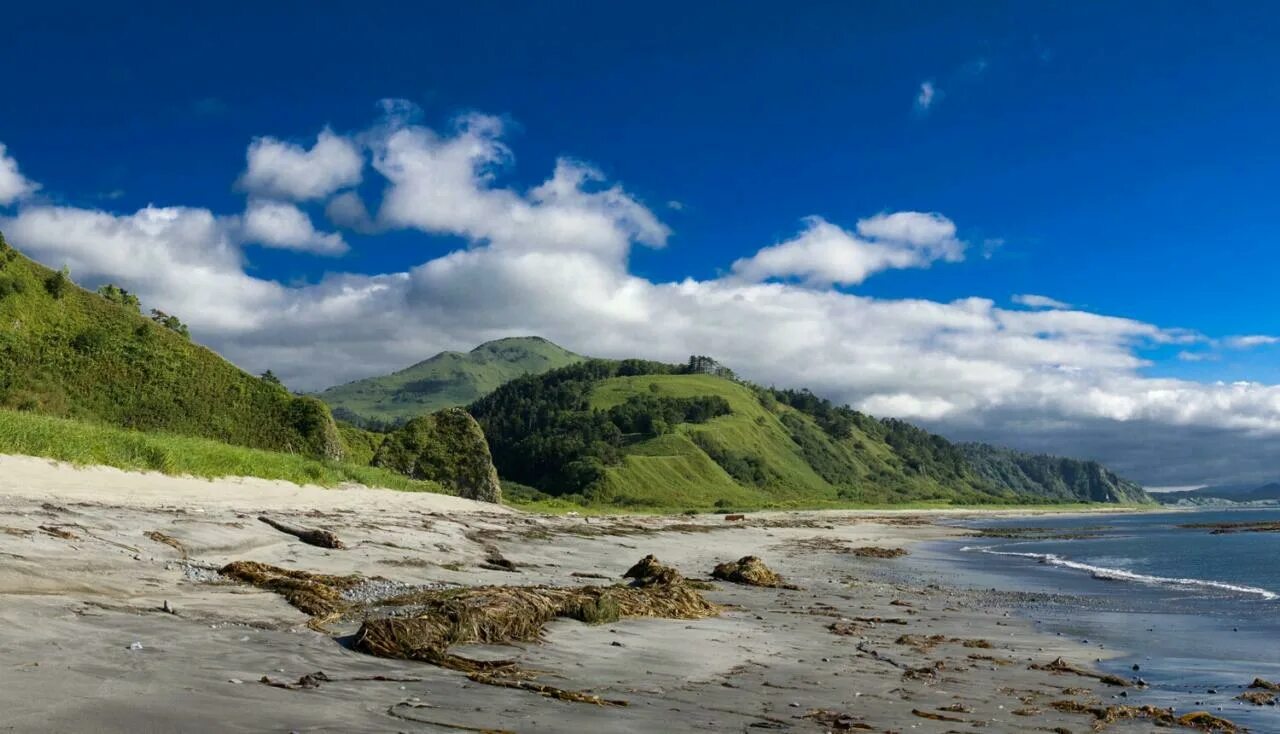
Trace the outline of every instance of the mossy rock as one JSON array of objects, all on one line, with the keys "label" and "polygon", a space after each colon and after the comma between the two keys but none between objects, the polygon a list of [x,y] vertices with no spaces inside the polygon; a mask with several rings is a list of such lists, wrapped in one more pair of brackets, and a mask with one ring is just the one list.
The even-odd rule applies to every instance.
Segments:
[{"label": "mossy rock", "polygon": [[501,501],[501,490],[497,473],[482,429],[470,414],[459,408],[448,408],[430,415],[414,419],[387,437],[375,454],[372,465],[394,471],[416,479],[432,481],[454,488],[460,497],[495,503]]},{"label": "mossy rock", "polygon": [[314,397],[296,397],[288,404],[288,424],[296,431],[302,442],[302,453],[332,460],[342,460],[345,453],[342,440],[335,422],[326,404]]}]

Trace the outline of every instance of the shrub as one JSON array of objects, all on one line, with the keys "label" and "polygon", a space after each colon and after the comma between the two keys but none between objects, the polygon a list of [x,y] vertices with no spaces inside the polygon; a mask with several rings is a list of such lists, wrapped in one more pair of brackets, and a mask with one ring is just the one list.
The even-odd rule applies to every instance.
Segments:
[{"label": "shrub", "polygon": [[17,276],[0,276],[0,300],[10,295],[20,294],[24,293],[26,289],[26,282]]},{"label": "shrub", "polygon": [[56,299],[61,299],[70,289],[73,285],[69,277],[67,270],[65,269],[57,271],[48,276],[44,282],[44,286],[49,295]]},{"label": "shrub", "polygon": [[109,341],[109,336],[105,330],[98,328],[90,328],[76,335],[72,340],[72,346],[78,353],[89,355],[98,353],[102,351]]},{"label": "shrub", "polygon": [[124,289],[112,284],[106,284],[98,289],[97,293],[107,300],[140,313],[141,309],[140,301],[137,296]]},{"label": "shrub", "polygon": [[186,338],[190,338],[188,327],[179,320],[178,317],[171,315],[157,309],[151,309],[151,316],[152,321]]}]

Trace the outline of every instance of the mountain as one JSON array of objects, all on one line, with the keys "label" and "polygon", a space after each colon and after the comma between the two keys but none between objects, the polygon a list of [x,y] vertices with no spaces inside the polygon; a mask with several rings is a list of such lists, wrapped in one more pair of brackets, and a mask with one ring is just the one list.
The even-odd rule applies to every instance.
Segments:
[{"label": "mountain", "polygon": [[992,483],[1019,492],[1055,500],[1068,501],[1143,503],[1153,501],[1140,485],[1119,477],[1097,462],[1046,455],[1030,454],[985,444],[967,443],[960,446],[969,463],[980,476]]},{"label": "mountain", "polygon": [[77,287],[66,273],[50,270],[21,255],[0,237],[0,407],[134,429],[208,438],[229,444],[327,458],[343,456],[342,442],[328,408],[318,399],[292,396],[277,380],[249,375],[206,348],[191,342],[178,318],[158,312],[143,316],[136,296],[110,286],[95,294]]},{"label": "mountain", "polygon": [[1204,504],[1227,503],[1266,502],[1272,503],[1280,500],[1280,482],[1271,482],[1263,485],[1225,485],[1205,487],[1195,490],[1162,492],[1152,495],[1162,504]]},{"label": "mountain", "polygon": [[[467,408],[482,426],[501,477],[545,494],[581,501],[633,507],[712,507],[813,506],[825,503],[893,503],[917,501],[960,503],[1017,503],[1089,498],[1077,481],[1053,482],[1047,469],[1038,481],[1027,470],[1007,480],[975,468],[964,449],[901,420],[879,420],[800,391],[770,389],[735,380],[731,373],[705,358],[692,358],[686,366],[634,360],[591,360],[543,374],[517,378]],[[1106,501],[1138,501],[1142,495],[1127,491],[1096,495]]]},{"label": "mountain", "polygon": [[464,406],[488,394],[510,380],[529,374],[540,374],[554,369],[581,362],[584,358],[539,337],[517,337],[487,342],[466,353],[446,351],[393,374],[360,380],[324,390],[317,396],[329,405],[338,418],[363,426],[393,425],[449,407]]}]

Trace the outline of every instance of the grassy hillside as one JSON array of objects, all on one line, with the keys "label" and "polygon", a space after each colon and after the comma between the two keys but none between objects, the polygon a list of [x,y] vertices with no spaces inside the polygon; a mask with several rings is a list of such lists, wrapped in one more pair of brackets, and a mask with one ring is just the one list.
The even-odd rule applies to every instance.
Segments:
[{"label": "grassy hillside", "polygon": [[768,389],[739,381],[712,360],[695,357],[685,366],[633,360],[593,360],[540,375],[516,379],[468,408],[484,429],[502,479],[522,486],[519,495],[528,499],[534,494],[587,504],[655,508],[798,507],[901,504],[1036,504],[1089,501],[1134,503],[1150,501],[1142,490],[1092,462],[1026,455],[990,447],[962,447],[901,420],[876,419],[801,391]]},{"label": "grassy hillside", "polygon": [[1018,491],[1032,493],[1054,500],[1073,501],[1144,503],[1154,501],[1140,485],[1117,476],[1097,462],[1045,455],[1029,454],[983,444],[963,444],[961,447],[970,463],[980,476]]},{"label": "grassy hillside", "polygon": [[444,352],[391,375],[369,378],[330,388],[317,395],[333,409],[335,416],[358,425],[396,424],[449,407],[464,406],[491,392],[512,379],[529,374],[539,374],[582,361],[581,357],[539,337],[501,339],[485,343],[467,353]]},{"label": "grassy hillside", "polygon": [[209,438],[236,445],[329,458],[340,458],[343,447],[327,407],[317,399],[294,397],[277,382],[250,376],[209,350],[191,342],[179,320],[164,314],[142,315],[137,299],[117,288],[94,294],[75,286],[66,274],[50,270],[26,258],[0,240],[0,407],[130,428]]},{"label": "grassy hillside", "polygon": [[808,394],[772,391],[711,374],[689,373],[689,367],[631,360],[620,362],[594,360],[539,376],[517,379],[469,408],[484,428],[500,475],[554,496],[567,496],[581,501],[639,507],[744,507],[921,502],[964,503],[1014,503],[1034,499],[985,482],[968,467],[958,449],[943,439],[897,421],[879,421],[859,414],[856,422],[840,421],[807,403]]},{"label": "grassy hillside", "polygon": [[230,477],[252,477],[326,486],[355,482],[369,486],[414,491],[449,493],[437,482],[418,481],[384,469],[230,445],[212,440],[160,433],[144,433],[116,427],[0,409],[0,453],[45,457],[80,465],[101,465],[136,471],[154,471],[174,475],[188,475],[207,478]]}]

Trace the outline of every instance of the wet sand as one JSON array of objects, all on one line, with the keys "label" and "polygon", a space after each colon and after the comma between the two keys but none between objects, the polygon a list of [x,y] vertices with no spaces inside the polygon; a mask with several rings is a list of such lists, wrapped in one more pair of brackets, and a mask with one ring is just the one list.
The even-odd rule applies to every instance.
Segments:
[{"label": "wet sand", "polygon": [[[848,553],[858,547],[901,548],[966,532],[933,524],[929,512],[758,513],[730,523],[722,517],[544,517],[444,496],[361,489],[330,490],[251,480],[208,481],[59,466],[37,458],[0,458],[0,730],[100,732],[347,732],[501,730],[525,732],[820,731],[1091,731],[1093,716],[1053,710],[1055,700],[1115,705],[1120,688],[1080,675],[1028,668],[1059,657],[1090,670],[1098,650],[1036,631],[990,594],[910,582],[912,557],[885,559]],[[627,706],[596,706],[473,682],[462,673],[420,663],[367,656],[346,646],[357,625],[347,621],[327,635],[307,627],[308,618],[279,596],[221,578],[215,570],[231,561],[248,560],[317,573],[356,573],[411,584],[607,585],[650,552],[691,579],[706,579],[715,564],[754,553],[799,589],[756,588],[714,581],[706,595],[723,613],[703,620],[631,619],[596,626],[554,620],[540,643],[454,649],[469,656],[514,658],[543,684],[624,701]],[[256,520],[262,513],[289,523],[331,530],[348,546],[342,550],[309,546]],[[320,670],[330,679],[313,689],[289,690],[262,684],[261,677],[290,682]],[[1112,731],[1152,731],[1149,720],[1116,723]],[[489,564],[495,550],[517,567],[507,572]],[[146,535],[154,530],[176,542],[167,544]]]}]

